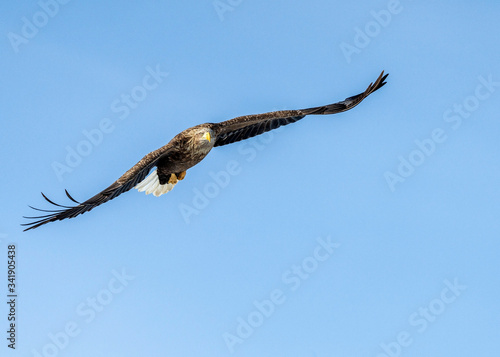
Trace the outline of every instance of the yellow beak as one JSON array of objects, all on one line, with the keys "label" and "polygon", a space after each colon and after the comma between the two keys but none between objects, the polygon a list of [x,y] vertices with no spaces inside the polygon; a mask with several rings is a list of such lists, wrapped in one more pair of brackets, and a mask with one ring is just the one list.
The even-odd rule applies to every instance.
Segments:
[{"label": "yellow beak", "polygon": [[204,136],[204,138],[210,142],[211,142],[211,137],[209,132],[206,132]]}]

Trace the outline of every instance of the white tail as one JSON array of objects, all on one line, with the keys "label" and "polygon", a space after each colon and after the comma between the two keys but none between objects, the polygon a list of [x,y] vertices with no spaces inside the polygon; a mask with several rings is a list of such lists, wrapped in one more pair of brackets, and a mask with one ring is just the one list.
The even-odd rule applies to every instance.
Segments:
[{"label": "white tail", "polygon": [[168,192],[172,190],[176,183],[169,183],[161,185],[159,179],[156,167],[147,177],[134,187],[136,189],[140,192],[145,192],[147,195],[153,193],[153,195],[157,197]]}]

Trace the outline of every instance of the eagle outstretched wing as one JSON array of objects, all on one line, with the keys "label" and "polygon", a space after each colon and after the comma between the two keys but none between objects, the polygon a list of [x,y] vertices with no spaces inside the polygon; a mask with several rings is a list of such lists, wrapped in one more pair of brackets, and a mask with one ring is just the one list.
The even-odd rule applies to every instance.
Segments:
[{"label": "eagle outstretched wing", "polygon": [[89,199],[81,203],[76,200],[65,190],[67,197],[77,205],[73,206],[67,206],[58,204],[49,199],[45,194],[41,193],[44,198],[51,204],[61,209],[49,210],[40,209],[30,206],[29,207],[35,210],[48,213],[49,214],[32,217],[23,217],[25,218],[35,220],[21,225],[29,227],[23,230],[25,231],[36,228],[47,223],[68,218],[72,218],[89,211],[98,206],[108,201],[133,188],[145,178],[153,167],[156,165],[159,159],[169,154],[172,150],[172,146],[170,143],[150,153],[142,158],[141,160],[107,188]]},{"label": "eagle outstretched wing", "polygon": [[333,104],[317,107],[299,110],[292,110],[278,111],[260,114],[243,116],[219,123],[213,124],[212,128],[215,133],[217,138],[214,146],[221,146],[240,141],[297,121],[303,118],[307,115],[323,115],[339,113],[352,109],[360,103],[369,95],[386,84],[385,80],[388,75],[382,72],[375,82],[370,84],[364,92]]}]

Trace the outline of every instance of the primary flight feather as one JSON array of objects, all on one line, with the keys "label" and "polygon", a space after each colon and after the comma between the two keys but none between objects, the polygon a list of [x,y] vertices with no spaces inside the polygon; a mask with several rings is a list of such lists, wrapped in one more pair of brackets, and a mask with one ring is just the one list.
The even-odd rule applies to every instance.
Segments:
[{"label": "primary flight feather", "polygon": [[28,226],[25,231],[36,228],[47,223],[73,217],[85,213],[135,187],[140,192],[159,196],[169,191],[176,185],[178,181],[184,179],[187,170],[201,161],[210,151],[214,147],[221,146],[247,139],[279,127],[293,123],[303,118],[307,115],[320,115],[333,114],[349,110],[356,106],[369,95],[383,86],[388,75],[382,72],[375,82],[370,84],[364,92],[334,104],[299,110],[292,110],[278,111],[254,115],[243,116],[218,123],[207,123],[198,125],[185,130],[178,134],[166,145],[144,156],[141,160],[107,188],[91,198],[81,203],[77,201],[66,191],[67,197],[77,205],[66,206],[55,203],[42,194],[49,203],[60,208],[55,210],[46,210],[30,207],[38,211],[47,212],[48,214],[35,217],[25,217],[34,221],[22,225]]}]

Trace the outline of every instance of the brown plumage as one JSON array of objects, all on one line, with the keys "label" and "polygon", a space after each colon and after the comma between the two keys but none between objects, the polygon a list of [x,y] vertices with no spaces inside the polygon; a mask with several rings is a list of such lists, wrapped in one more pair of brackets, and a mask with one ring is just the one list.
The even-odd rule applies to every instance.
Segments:
[{"label": "brown plumage", "polygon": [[[61,208],[56,210],[46,210],[30,207],[49,214],[35,217],[24,217],[35,221],[23,224],[28,227],[24,231],[36,228],[47,223],[68,218],[72,218],[88,211],[106,202],[135,187],[140,191],[146,191],[147,194],[152,193],[157,196],[167,192],[180,180],[184,178],[186,170],[200,162],[210,151],[213,147],[226,145],[231,143],[250,138],[281,126],[296,122],[308,115],[320,115],[333,114],[349,110],[356,106],[369,95],[383,86],[388,75],[382,72],[376,81],[370,84],[364,92],[334,104],[299,110],[276,111],[262,114],[242,116],[222,122],[201,124],[185,130],[177,135],[166,145],[144,156],[141,160],[107,188],[91,198],[81,203],[77,201],[66,191],[67,197],[77,205],[65,206],[54,203],[42,193],[43,197],[51,204]],[[149,176],[148,175],[152,169],[156,170]]]}]

